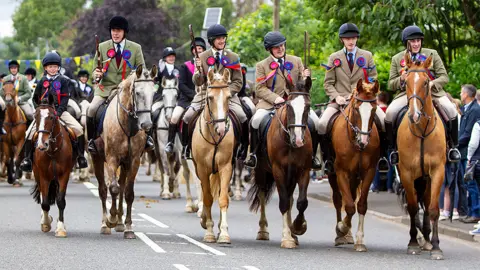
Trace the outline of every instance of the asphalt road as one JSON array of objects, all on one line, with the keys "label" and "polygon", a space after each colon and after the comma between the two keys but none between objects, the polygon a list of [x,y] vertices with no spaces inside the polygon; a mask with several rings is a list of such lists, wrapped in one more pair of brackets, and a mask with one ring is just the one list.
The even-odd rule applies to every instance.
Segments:
[{"label": "asphalt road", "polygon": [[[354,252],[353,245],[334,247],[335,230],[335,214],[332,205],[310,198],[306,215],[308,230],[303,236],[299,236],[299,248],[292,250],[280,249],[282,219],[278,209],[278,198],[274,197],[267,208],[270,236],[270,241],[256,241],[259,215],[249,212],[247,201],[231,201],[228,216],[229,231],[232,245],[202,244],[204,231],[199,224],[199,218],[194,214],[185,213],[184,185],[181,185],[182,198],[165,201],[159,199],[160,184],[146,176],[142,167],[135,187],[135,195],[133,220],[137,240],[123,240],[123,234],[112,231],[111,235],[100,235],[101,213],[100,199],[96,196],[96,180],[86,184],[70,181],[66,199],[65,221],[68,237],[64,239],[55,238],[54,233],[58,212],[56,206],[52,207],[51,214],[54,220],[51,232],[42,233],[40,229],[40,206],[35,203],[29,193],[33,181],[26,181],[24,187],[16,188],[0,181],[0,202],[2,206],[0,222],[1,235],[0,254],[0,269],[230,269],[434,269],[478,269],[480,258],[480,245],[440,235],[441,244],[445,257],[445,261],[431,261],[427,251],[418,256],[405,254],[409,238],[408,227],[366,215],[365,242],[369,251],[365,253]],[[219,216],[218,205],[213,208],[216,232]],[[355,218],[353,228],[354,235],[357,227]],[[291,215],[296,216],[296,208]]]}]

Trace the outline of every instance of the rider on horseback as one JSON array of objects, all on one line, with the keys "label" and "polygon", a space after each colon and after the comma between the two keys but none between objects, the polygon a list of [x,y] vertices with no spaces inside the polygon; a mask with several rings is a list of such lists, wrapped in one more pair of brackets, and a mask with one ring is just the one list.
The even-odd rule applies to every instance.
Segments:
[{"label": "rider on horseback", "polygon": [[[181,64],[179,71],[180,75],[179,80],[179,97],[177,103],[177,105],[174,110],[169,124],[168,135],[168,142],[165,147],[165,151],[168,153],[173,153],[174,149],[175,136],[177,131],[178,122],[183,113],[188,107],[192,101],[196,93],[195,88],[192,79],[195,69],[194,59],[191,60],[187,61],[182,65]],[[199,54],[206,50],[206,44],[203,38],[199,37],[196,37],[194,42],[195,42],[196,49]],[[189,140],[189,136],[188,132],[182,132],[182,142],[183,146],[182,155],[184,157],[187,146]],[[193,43],[190,47],[192,55],[194,55],[194,46]],[[186,124],[183,128],[185,128]]]},{"label": "rider on horseback", "polygon": [[458,124],[457,111],[454,104],[448,98],[442,87],[448,83],[448,74],[438,53],[432,49],[422,48],[424,35],[420,28],[416,26],[407,26],[402,33],[402,41],[407,49],[398,53],[392,57],[390,72],[390,76],[388,84],[391,91],[401,91],[388,107],[386,112],[385,123],[388,138],[389,148],[392,152],[390,156],[390,161],[392,165],[398,164],[398,153],[396,150],[396,133],[394,123],[400,110],[408,104],[405,81],[407,74],[406,66],[404,58],[405,53],[410,53],[412,60],[423,62],[431,55],[433,56],[432,66],[429,69],[432,79],[429,86],[432,91],[433,99],[441,105],[448,117],[448,121],[446,124],[450,140],[450,149],[448,153],[448,157],[449,161],[458,162],[461,157],[460,153],[457,148],[458,144]]},{"label": "rider on horseback", "polygon": [[[118,86],[135,68],[145,64],[141,46],[136,43],[126,39],[126,36],[129,31],[129,25],[127,20],[121,16],[114,16],[109,23],[109,27],[111,39],[99,44],[99,49],[100,55],[95,54],[95,63],[99,56],[104,66],[102,71],[98,66],[93,72],[93,78],[101,80],[95,87],[94,97],[87,112],[87,135],[89,140],[88,151],[95,153],[97,152],[95,141],[97,134],[97,130],[95,124],[95,118],[98,108],[107,101],[107,99],[115,93]],[[152,137],[148,135],[145,150],[150,151],[154,149],[154,143]]]},{"label": "rider on horseback", "polygon": [[[256,78],[257,82],[255,92],[260,101],[256,106],[257,110],[252,119],[251,124],[251,153],[248,160],[245,161],[245,165],[252,168],[256,167],[257,162],[256,153],[258,146],[258,131],[261,121],[274,110],[274,105],[281,104],[287,100],[289,93],[287,85],[287,78],[293,86],[298,81],[310,76],[310,69],[305,69],[300,58],[286,54],[286,39],[284,35],[279,32],[268,32],[264,38],[264,47],[271,55],[256,65]],[[312,138],[313,153],[312,162],[312,169],[320,169],[321,165],[315,156],[318,145],[318,141],[311,130]],[[309,117],[315,124],[318,120],[317,116],[310,108]]]},{"label": "rider on horseback", "polygon": [[[207,73],[211,68],[217,73],[222,74],[225,68],[230,69],[230,81],[229,86],[232,96],[229,102],[229,108],[237,117],[242,124],[241,148],[238,159],[245,159],[248,148],[248,119],[241,105],[241,103],[236,93],[238,93],[242,87],[242,74],[238,55],[225,48],[227,43],[227,31],[223,25],[216,24],[209,27],[207,31],[207,35],[208,41],[212,48],[200,54],[195,60],[196,66],[202,66],[201,74],[197,68],[193,76],[194,85],[201,86],[201,90],[197,92],[190,106],[184,116],[183,120],[186,124],[182,128],[182,132],[188,132],[188,124],[192,119],[196,112],[201,111],[205,105],[204,103],[207,90]],[[187,145],[185,155],[188,159],[190,149]]]},{"label": "rider on horseback", "polygon": [[[70,82],[68,78],[58,73],[61,65],[61,58],[56,52],[48,52],[43,59],[42,63],[46,73],[37,85],[34,93],[33,100],[36,105],[41,104],[41,101],[49,95],[53,95],[55,98],[55,107],[57,115],[64,124],[73,130],[76,134],[78,145],[78,153],[77,162],[79,168],[85,168],[88,166],[87,161],[84,156],[84,149],[85,141],[82,126],[66,111],[70,93]],[[36,124],[34,120],[27,131],[27,139],[25,143],[25,157],[20,166],[23,172],[32,172],[33,148],[32,140],[36,130]]]},{"label": "rider on horseback", "polygon": [[[357,48],[357,41],[360,35],[360,31],[356,25],[352,23],[344,23],[339,29],[339,37],[344,47],[340,50],[330,55],[324,82],[325,91],[331,101],[319,120],[317,129],[320,135],[320,144],[325,162],[325,167],[326,173],[332,173],[334,170],[332,157],[333,152],[331,139],[327,129],[331,118],[340,110],[340,106],[347,105],[353,90],[360,79],[373,81],[377,79],[377,72],[371,52]],[[381,126],[377,126],[380,137],[381,154],[386,151],[386,138],[384,124],[385,113],[378,106],[375,113],[378,121]],[[378,162],[377,167],[379,171],[384,172],[389,170],[389,165],[386,158],[382,157]]]},{"label": "rider on horseback", "polygon": [[[32,106],[28,101],[32,97],[32,92],[29,84],[27,78],[23,75],[19,73],[20,63],[16,60],[11,60],[8,64],[10,74],[4,77],[2,81],[10,81],[14,82],[14,86],[18,94],[18,104],[24,113],[27,119],[27,126],[33,121],[34,114],[34,110]],[[0,135],[4,135],[5,131],[3,127],[3,123],[5,119],[5,103],[1,97],[4,95],[2,86],[0,89]]]},{"label": "rider on horseback", "polygon": [[88,83],[89,77],[89,73],[87,70],[81,69],[77,74],[78,82],[77,80],[77,85],[79,89],[83,94],[89,102],[93,99],[93,89]]}]

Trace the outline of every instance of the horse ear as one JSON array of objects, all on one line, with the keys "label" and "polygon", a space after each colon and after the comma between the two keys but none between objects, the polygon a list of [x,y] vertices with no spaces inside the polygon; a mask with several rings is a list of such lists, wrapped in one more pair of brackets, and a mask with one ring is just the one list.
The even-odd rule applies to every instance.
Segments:
[{"label": "horse ear", "polygon": [[410,68],[413,64],[413,62],[411,58],[409,53],[407,51],[404,56],[404,59],[407,67]]},{"label": "horse ear", "polygon": [[358,93],[362,92],[363,90],[363,83],[362,79],[359,79],[357,82],[357,84],[356,88]]},{"label": "horse ear", "polygon": [[151,78],[155,78],[157,76],[158,70],[156,65],[153,65],[152,70],[151,68],[150,76]]},{"label": "horse ear", "polygon": [[137,78],[140,78],[142,74],[143,70],[143,65],[139,65],[141,66],[138,66],[136,70],[136,74]]},{"label": "horse ear", "polygon": [[211,84],[213,81],[214,77],[214,73],[213,69],[210,69],[208,72],[208,77],[207,75],[208,79],[208,84]]},{"label": "horse ear", "polygon": [[379,92],[379,85],[378,80],[375,80],[374,86],[373,89],[373,93],[376,94]]},{"label": "horse ear", "polygon": [[162,81],[161,82],[162,88],[165,88],[166,84],[165,86],[166,81],[165,77],[162,77]]},{"label": "horse ear", "polygon": [[423,67],[427,69],[430,68],[431,63],[432,65],[433,58],[431,54],[423,63]]},{"label": "horse ear", "polygon": [[226,82],[230,82],[230,70],[227,68],[225,68],[223,74],[223,81]]},{"label": "horse ear", "polygon": [[312,80],[310,76],[308,76],[305,80],[305,90],[308,92],[310,92],[310,90],[312,86]]}]

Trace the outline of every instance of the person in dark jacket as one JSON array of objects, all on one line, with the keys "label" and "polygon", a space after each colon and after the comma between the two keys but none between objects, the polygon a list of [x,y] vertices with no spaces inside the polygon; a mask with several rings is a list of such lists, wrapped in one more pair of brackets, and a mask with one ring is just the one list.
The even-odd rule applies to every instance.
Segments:
[{"label": "person in dark jacket", "polygon": [[[179,96],[176,107],[173,112],[172,117],[170,121],[168,135],[168,142],[164,150],[168,153],[172,153],[174,149],[174,141],[178,125],[178,123],[182,116],[184,112],[188,107],[193,99],[196,93],[196,88],[192,80],[192,78],[195,68],[194,59],[193,59],[182,64],[179,70],[179,92],[180,90]],[[206,44],[203,38],[199,37],[196,37],[194,42],[198,53],[199,54],[206,50]],[[187,128],[185,124],[182,128],[185,129],[182,133],[182,142],[184,146],[182,152],[182,156],[185,156],[185,152],[188,139],[188,131],[185,130]],[[193,57],[195,53],[193,43],[190,47]]]},{"label": "person in dark jacket", "polygon": [[171,47],[166,47],[163,51],[161,60],[159,60],[158,71],[159,71],[155,80],[159,86],[157,91],[154,96],[154,101],[162,100],[162,81],[163,77],[170,78],[179,77],[179,68],[175,65],[176,55],[176,51]]},{"label": "person in dark jacket", "polygon": [[93,98],[93,96],[94,92],[92,86],[88,84],[89,77],[89,73],[87,70],[81,69],[77,74],[77,81],[78,87],[81,91],[89,103]]}]

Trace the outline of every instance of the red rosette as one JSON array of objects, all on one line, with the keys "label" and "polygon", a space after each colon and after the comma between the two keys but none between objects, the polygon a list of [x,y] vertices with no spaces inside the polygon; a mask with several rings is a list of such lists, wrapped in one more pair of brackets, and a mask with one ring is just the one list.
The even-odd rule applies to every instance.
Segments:
[{"label": "red rosette", "polygon": [[114,49],[110,49],[107,51],[107,55],[110,59],[111,58],[115,57],[116,53]]},{"label": "red rosette", "polygon": [[207,64],[208,66],[212,66],[215,65],[216,60],[215,59],[213,56],[211,56],[207,58]]},{"label": "red rosette", "polygon": [[400,64],[401,67],[405,67],[405,59],[401,59]]},{"label": "red rosette", "polygon": [[273,70],[277,69],[279,66],[279,65],[276,61],[272,61],[270,64],[270,68]]},{"label": "red rosette", "polygon": [[336,67],[340,67],[342,63],[341,64],[341,60],[337,58],[337,60],[336,58],[333,62],[333,65]]},{"label": "red rosette", "polygon": [[43,87],[45,88],[49,88],[50,84],[48,80],[45,80],[43,83]]}]

